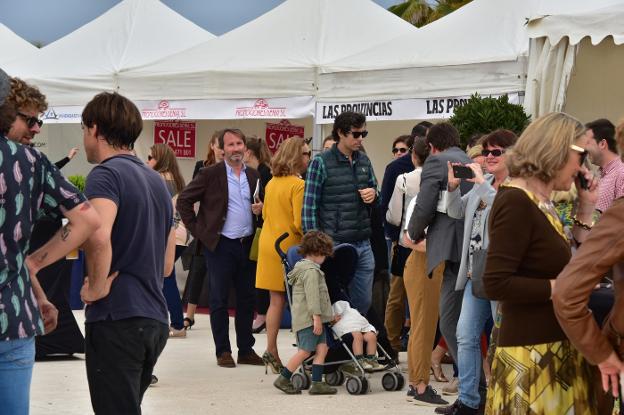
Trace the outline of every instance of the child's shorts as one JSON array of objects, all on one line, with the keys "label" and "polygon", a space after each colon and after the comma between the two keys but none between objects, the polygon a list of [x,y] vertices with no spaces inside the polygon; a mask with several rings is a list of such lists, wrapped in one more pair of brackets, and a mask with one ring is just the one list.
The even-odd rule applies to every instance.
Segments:
[{"label": "child's shorts", "polygon": [[313,326],[311,326],[300,330],[296,332],[297,342],[297,346],[299,349],[311,352],[315,351],[318,344],[326,343],[325,330],[318,336],[313,333]]}]

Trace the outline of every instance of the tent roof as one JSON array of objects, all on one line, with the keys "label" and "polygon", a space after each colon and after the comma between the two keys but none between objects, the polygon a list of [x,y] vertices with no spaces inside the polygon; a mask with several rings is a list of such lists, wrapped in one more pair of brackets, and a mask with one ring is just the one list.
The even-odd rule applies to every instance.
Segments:
[{"label": "tent roof", "polygon": [[196,25],[169,8],[158,0],[124,0],[94,20],[40,50],[36,56],[13,62],[6,67],[7,71],[37,84],[53,104],[68,105],[84,104],[95,94],[104,90],[116,90],[116,76],[124,71],[214,38],[215,36]]},{"label": "tent roof", "polygon": [[319,67],[331,61],[369,47],[417,30],[411,25],[369,0],[289,0],[254,20],[211,41],[124,74],[120,81],[121,89],[136,99],[197,99],[302,96],[315,95]]},{"label": "tent roof", "polygon": [[529,42],[526,30],[526,22],[536,7],[539,0],[475,0],[456,11],[412,33],[377,45],[355,54],[330,63],[324,67],[321,77],[319,94],[324,99],[350,100],[372,98],[377,99],[420,98],[468,95],[478,91],[482,93],[499,93],[523,90]]},{"label": "tent roof", "polygon": [[16,34],[3,24],[0,23],[0,45],[2,45],[2,52],[0,55],[0,64],[24,57],[32,53],[36,53],[39,49]]},{"label": "tent roof", "polygon": [[571,44],[577,44],[585,37],[590,37],[592,44],[596,45],[608,36],[612,36],[615,44],[624,44],[624,27],[622,23],[624,19],[624,0],[595,0],[590,2],[577,0],[555,0],[551,2],[546,2],[539,8],[538,12],[528,25],[528,33],[531,38],[547,37],[550,43],[555,45],[564,37],[568,37]]}]

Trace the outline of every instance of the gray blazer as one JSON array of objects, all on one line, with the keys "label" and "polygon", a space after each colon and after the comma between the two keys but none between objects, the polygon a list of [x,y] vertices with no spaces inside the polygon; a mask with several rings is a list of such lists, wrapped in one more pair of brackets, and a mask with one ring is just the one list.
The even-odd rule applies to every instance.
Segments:
[{"label": "gray blazer", "polygon": [[482,185],[476,184],[473,186],[472,190],[463,196],[460,196],[460,191],[456,190],[448,193],[447,206],[448,216],[458,219],[464,219],[464,228],[463,241],[461,255],[461,262],[455,289],[458,290],[463,290],[467,282],[468,260],[469,245],[470,241],[474,215],[482,199],[487,205],[483,212],[481,234],[483,238],[482,249],[487,250],[489,245],[488,224],[489,213],[493,202],[497,192],[491,184],[494,178],[492,175],[486,175],[486,180]]},{"label": "gray blazer", "polygon": [[[412,240],[419,240],[425,237],[425,229],[428,228],[426,236],[427,242],[427,274],[431,273],[435,267],[444,261],[459,262],[461,255],[460,244],[463,237],[463,220],[454,219],[438,209],[439,201],[442,191],[447,192],[448,174],[447,162],[468,164],[473,161],[458,147],[452,147],[440,153],[428,157],[423,167],[420,189],[417,198],[416,206],[409,221],[408,232]],[[472,183],[463,181],[460,185],[460,191],[462,195],[471,190]]]}]

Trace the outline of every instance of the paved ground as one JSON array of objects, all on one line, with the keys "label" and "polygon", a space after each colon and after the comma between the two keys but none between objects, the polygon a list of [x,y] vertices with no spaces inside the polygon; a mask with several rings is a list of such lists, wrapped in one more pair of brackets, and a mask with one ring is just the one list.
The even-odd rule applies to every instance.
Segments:
[{"label": "paved ground", "polygon": [[[240,366],[234,369],[221,368],[216,365],[208,315],[197,315],[196,324],[185,339],[170,340],[159,360],[155,373],[160,379],[159,383],[148,390],[143,402],[143,413],[148,415],[157,414],[245,414],[262,415],[291,414],[295,415],[314,414],[334,414],[352,411],[369,414],[433,414],[433,408],[419,407],[406,400],[406,390],[395,392],[385,392],[381,386],[381,375],[373,375],[372,392],[363,396],[351,396],[342,386],[336,396],[310,396],[305,392],[298,396],[286,396],[271,385],[276,375],[264,373],[264,367],[250,366]],[[53,414],[80,415],[93,413],[91,409],[83,355],[71,359],[35,363],[31,393],[31,414]],[[288,330],[281,330],[279,340],[282,359],[287,359],[295,350],[292,346],[293,337]],[[260,354],[265,350],[266,338],[264,334],[258,334],[255,350]],[[74,312],[82,328],[83,312]],[[235,340],[232,321],[230,339]],[[434,383],[433,387],[440,390],[443,385]],[[403,352],[400,360],[407,360]],[[450,366],[444,369],[449,374]]]}]

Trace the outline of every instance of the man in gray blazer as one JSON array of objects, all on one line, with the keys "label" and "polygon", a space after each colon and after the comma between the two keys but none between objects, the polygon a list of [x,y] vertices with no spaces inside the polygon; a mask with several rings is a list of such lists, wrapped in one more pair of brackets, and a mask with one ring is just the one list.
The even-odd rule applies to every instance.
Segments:
[{"label": "man in gray blazer", "polygon": [[[431,127],[426,138],[431,150],[431,155],[427,159],[422,170],[420,190],[414,210],[408,224],[408,233],[411,240],[418,241],[426,237],[427,273],[430,275],[435,267],[445,260],[445,267],[440,296],[440,330],[445,339],[452,357],[457,363],[457,351],[456,328],[461,308],[463,291],[455,291],[455,287],[461,258],[463,231],[463,219],[459,220],[449,217],[446,212],[446,205],[448,174],[447,162],[467,164],[473,162],[459,147],[459,132],[449,123],[440,123]],[[463,180],[459,188],[462,195],[470,190],[473,184]]]}]

